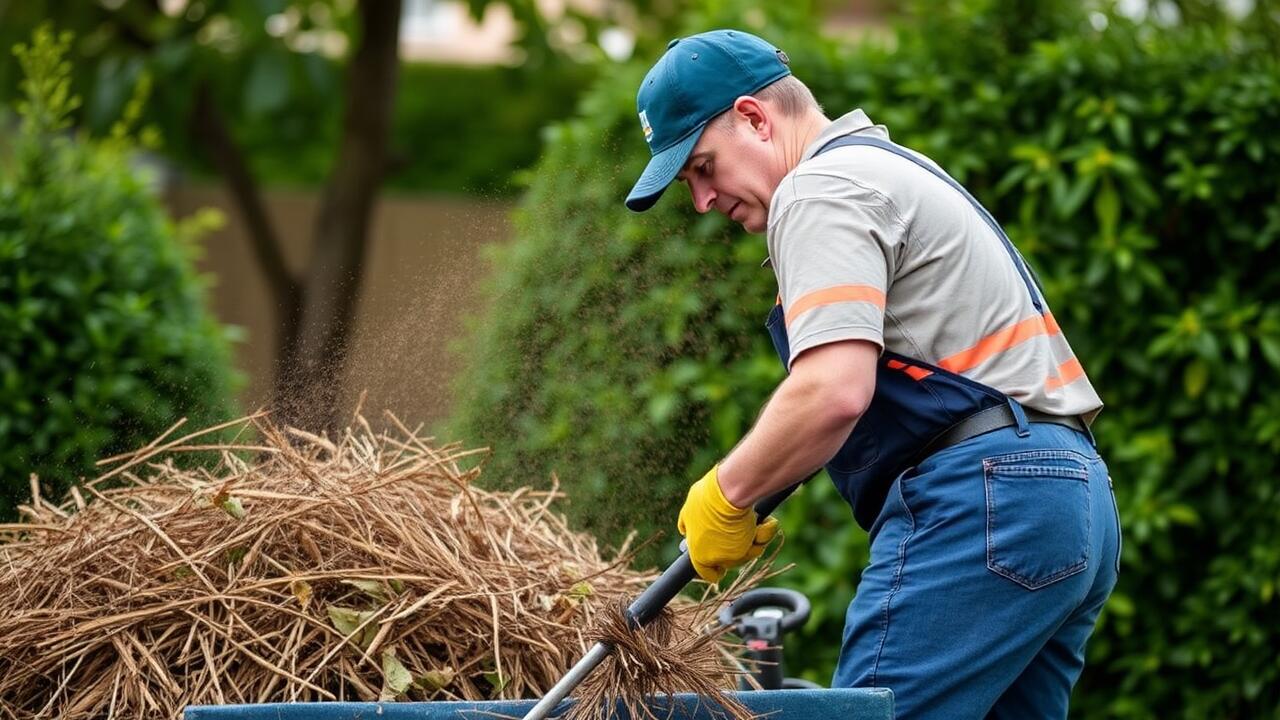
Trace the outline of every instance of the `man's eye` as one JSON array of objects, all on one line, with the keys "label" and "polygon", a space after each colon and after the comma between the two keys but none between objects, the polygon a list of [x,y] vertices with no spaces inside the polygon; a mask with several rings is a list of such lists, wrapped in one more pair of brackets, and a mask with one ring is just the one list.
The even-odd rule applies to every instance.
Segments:
[{"label": "man's eye", "polygon": [[706,176],[710,174],[710,163],[704,163],[699,166],[697,170],[700,175]]}]

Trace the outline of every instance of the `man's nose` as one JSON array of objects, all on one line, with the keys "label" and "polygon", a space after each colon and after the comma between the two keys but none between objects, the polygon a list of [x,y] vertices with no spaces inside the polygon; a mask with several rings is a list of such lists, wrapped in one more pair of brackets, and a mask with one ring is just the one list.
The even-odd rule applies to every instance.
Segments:
[{"label": "man's nose", "polygon": [[696,211],[700,213],[705,213],[711,210],[717,197],[715,193],[710,187],[693,184],[691,188]]}]

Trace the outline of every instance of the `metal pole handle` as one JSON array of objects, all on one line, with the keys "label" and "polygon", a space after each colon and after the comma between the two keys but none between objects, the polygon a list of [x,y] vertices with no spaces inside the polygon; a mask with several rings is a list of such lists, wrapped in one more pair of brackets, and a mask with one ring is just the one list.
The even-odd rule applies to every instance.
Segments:
[{"label": "metal pole handle", "polygon": [[[687,544],[682,542],[680,556],[668,566],[661,576],[634,600],[625,612],[629,625],[633,630],[647,624],[690,582],[697,576],[687,550]],[[613,649],[610,644],[598,643],[582,658],[524,715],[522,720],[544,720],[594,668],[598,666]],[[804,480],[759,501],[755,507],[758,524],[764,520],[788,497],[813,475]]]}]

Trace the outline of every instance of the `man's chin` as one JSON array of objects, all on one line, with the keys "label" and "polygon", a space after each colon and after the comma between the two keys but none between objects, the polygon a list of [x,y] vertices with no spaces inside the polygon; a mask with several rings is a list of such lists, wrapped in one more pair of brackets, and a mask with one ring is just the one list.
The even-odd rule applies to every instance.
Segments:
[{"label": "man's chin", "polygon": [[749,219],[742,222],[741,225],[745,231],[755,234],[760,234],[764,232],[766,228],[766,223],[753,219]]}]

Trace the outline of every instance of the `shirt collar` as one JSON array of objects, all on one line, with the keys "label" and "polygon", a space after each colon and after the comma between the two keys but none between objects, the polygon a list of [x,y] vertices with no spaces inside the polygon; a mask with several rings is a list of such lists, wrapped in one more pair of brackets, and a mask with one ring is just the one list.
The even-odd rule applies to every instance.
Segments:
[{"label": "shirt collar", "polygon": [[[803,153],[800,162],[802,163],[814,157],[821,148],[835,138],[856,133],[864,133],[889,140],[889,135],[887,130],[883,125],[874,125],[862,109],[855,109],[836,119],[823,130],[819,134],[806,148]],[[768,267],[772,265],[771,257],[766,257],[760,267]]]},{"label": "shirt collar", "polygon": [[822,147],[835,138],[856,133],[866,133],[889,140],[887,129],[883,126],[873,124],[863,110],[856,109],[849,112],[835,120],[823,130],[819,134],[806,148],[802,155],[800,162],[802,163],[812,158]]}]

